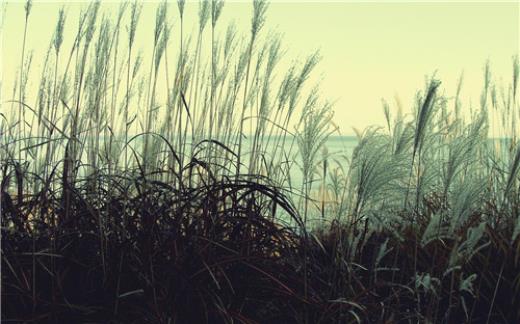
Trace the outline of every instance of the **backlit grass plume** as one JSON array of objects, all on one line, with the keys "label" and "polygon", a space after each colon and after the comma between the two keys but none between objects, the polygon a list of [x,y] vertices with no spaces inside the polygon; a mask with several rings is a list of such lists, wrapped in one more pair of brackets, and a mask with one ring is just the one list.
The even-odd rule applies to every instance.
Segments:
[{"label": "backlit grass plume", "polygon": [[[312,81],[321,57],[316,51],[300,61],[287,59],[290,53],[279,34],[268,31],[268,2],[253,0],[246,31],[234,25],[222,26],[225,1],[215,0],[194,3],[180,1],[151,4],[124,1],[111,11],[100,1],[82,4],[77,18],[65,8],[57,11],[43,56],[33,55],[33,31],[39,27],[30,15],[43,5],[23,2],[23,19],[16,22],[23,35],[15,49],[19,71],[0,80],[7,93],[0,114],[0,201],[2,252],[2,320],[15,322],[208,323],[520,323],[520,147],[518,143],[518,56],[514,56],[511,84],[499,84],[486,62],[478,109],[472,111],[462,98],[462,75],[455,90],[446,88],[433,76],[412,102],[382,101],[386,126],[355,130],[357,137],[342,136],[332,117],[335,108]],[[155,10],[151,25],[145,19],[148,6]],[[191,35],[188,23],[193,17],[195,30]]]}]

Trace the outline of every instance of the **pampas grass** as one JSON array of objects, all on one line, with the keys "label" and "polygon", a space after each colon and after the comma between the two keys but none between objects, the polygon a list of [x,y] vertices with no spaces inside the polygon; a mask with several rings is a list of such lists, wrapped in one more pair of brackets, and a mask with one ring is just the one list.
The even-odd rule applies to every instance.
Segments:
[{"label": "pampas grass", "polygon": [[[70,50],[65,31],[75,19],[60,9],[43,63],[41,76],[29,72],[35,58],[27,53],[31,44],[30,12],[38,7],[26,1],[20,71],[13,78],[12,98],[0,115],[2,246],[2,318],[13,321],[76,322],[230,323],[235,322],[306,323],[409,323],[413,322],[478,323],[512,323],[520,321],[520,186],[520,147],[517,142],[519,57],[514,57],[511,84],[503,86],[495,81],[490,63],[485,63],[480,108],[467,117],[461,96],[462,76],[452,98],[433,76],[411,104],[413,114],[405,114],[401,100],[383,102],[386,125],[360,131],[354,152],[324,152],[327,140],[340,130],[333,123],[333,105],[320,98],[320,88],[307,84],[321,57],[317,52],[286,67],[281,63],[286,52],[280,35],[266,33],[268,2],[253,1],[250,28],[244,36],[231,24],[221,36],[219,19],[226,8],[223,1],[202,1],[199,5],[195,38],[185,34],[186,2],[179,0],[176,4],[158,3],[153,27],[147,31],[152,51],[140,51],[136,42],[142,8],[138,2],[120,4],[113,22],[106,14],[100,1],[87,4],[78,17]],[[323,197],[315,200],[318,183]],[[171,33],[180,26],[180,39]],[[301,174],[301,184],[292,178]]]}]

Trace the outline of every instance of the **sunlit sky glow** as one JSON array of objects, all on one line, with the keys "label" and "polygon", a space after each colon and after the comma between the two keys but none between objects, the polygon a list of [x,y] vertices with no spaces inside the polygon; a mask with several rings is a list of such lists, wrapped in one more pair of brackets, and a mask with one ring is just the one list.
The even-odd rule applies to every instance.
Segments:
[{"label": "sunlit sky glow", "polygon": [[[398,97],[405,111],[410,111],[416,91],[423,87],[426,76],[436,72],[436,76],[443,81],[445,93],[454,94],[459,75],[464,71],[463,104],[477,106],[483,82],[483,68],[486,60],[490,60],[492,73],[498,84],[510,82],[512,74],[512,57],[519,52],[520,15],[520,2],[448,2],[444,1],[430,2],[407,1],[403,2],[345,1],[312,2],[306,1],[272,1],[269,8],[264,33],[277,32],[283,34],[283,45],[286,51],[280,70],[289,65],[292,59],[301,59],[319,49],[322,59],[309,84],[320,82],[322,98],[335,102],[335,122],[344,134],[352,134],[352,127],[360,129],[375,124],[384,125],[381,101],[385,97],[392,105]],[[80,8],[87,5],[83,2],[44,2],[34,1],[27,41],[29,50],[34,50],[35,65],[41,64],[54,30],[59,8],[65,6],[67,13],[67,20],[64,47],[70,48],[77,22]],[[19,64],[23,26],[23,2],[17,1],[4,6],[2,17],[2,101],[10,94]],[[251,12],[251,2],[227,2],[217,31],[223,33],[228,23],[234,21],[242,34],[248,35]],[[157,2],[145,2],[139,28],[137,46],[145,50],[152,45],[149,35],[153,27]],[[186,16],[194,31],[197,2],[188,2]],[[173,4],[168,16],[174,27],[174,39],[178,20],[177,5]],[[118,7],[118,2],[104,2],[102,7],[108,13]]]}]

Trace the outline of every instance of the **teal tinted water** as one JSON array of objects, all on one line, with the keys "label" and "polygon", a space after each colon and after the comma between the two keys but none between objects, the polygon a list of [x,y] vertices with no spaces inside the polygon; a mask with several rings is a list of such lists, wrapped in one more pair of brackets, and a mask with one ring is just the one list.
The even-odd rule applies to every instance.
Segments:
[{"label": "teal tinted water", "polygon": [[[301,169],[302,159],[297,142],[293,137],[287,136],[282,147],[283,138],[279,137],[266,137],[262,139],[260,145],[267,161],[271,161],[274,155],[278,162],[279,158],[287,159],[291,187],[297,189],[301,188],[303,180]],[[318,149],[318,153],[315,159],[315,163],[319,164],[314,181],[321,180],[322,174],[322,162],[326,157],[329,168],[336,167],[335,161],[339,161],[346,168],[347,160],[343,157],[350,158],[353,151],[358,142],[356,137],[352,136],[330,136],[322,147]],[[100,135],[98,138],[100,142],[99,147],[102,150],[109,145],[102,144],[112,142],[114,152],[121,160],[124,155],[121,150],[124,146],[125,138],[120,136],[110,139]],[[250,135],[243,138],[241,154],[241,161],[244,165],[249,166],[251,155],[251,150],[253,138]],[[141,151],[145,136],[138,136],[133,139],[133,136],[129,136],[129,140],[132,139],[129,144],[139,155]],[[64,145],[55,145],[55,157],[63,156],[64,152]],[[91,144],[88,137],[82,139],[86,145],[82,158],[86,161],[88,148]],[[236,145],[229,145],[229,148],[236,153],[239,151]],[[35,142],[27,142],[21,146],[30,146],[36,144]],[[79,175],[81,176],[86,169],[81,169]],[[255,161],[256,165],[261,165],[261,161]],[[287,185],[289,180],[285,179],[284,185]],[[246,168],[241,172],[248,172]],[[188,140],[188,148],[190,145],[190,140]],[[264,176],[271,177],[269,173]],[[103,157],[105,152],[100,152]],[[173,143],[175,148],[177,143]],[[133,154],[131,158],[133,161]]]},{"label": "teal tinted water", "polygon": [[[314,181],[319,181],[322,177],[322,163],[326,158],[329,169],[336,166],[336,161],[342,164],[346,167],[347,160],[344,158],[350,158],[354,149],[358,142],[357,137],[351,136],[330,136],[322,147],[318,149],[318,153],[315,159],[315,163],[319,164]],[[282,151],[280,147],[276,150],[276,138],[265,138],[262,146],[266,155],[270,157],[274,155],[286,154],[287,159],[290,164],[290,182],[292,187],[297,189],[301,188],[303,178],[301,169],[302,161],[302,157],[298,149],[297,142],[291,139],[287,139]],[[244,138],[242,151],[243,161],[245,156],[246,164],[248,164],[252,143],[250,138]]]}]

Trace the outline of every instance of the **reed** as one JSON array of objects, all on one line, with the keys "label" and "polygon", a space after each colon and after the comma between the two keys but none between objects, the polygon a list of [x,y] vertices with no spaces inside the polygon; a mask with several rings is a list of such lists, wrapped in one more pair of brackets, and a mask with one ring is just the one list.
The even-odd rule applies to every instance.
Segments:
[{"label": "reed", "polygon": [[[2,317],[9,321],[78,322],[230,323],[235,322],[306,323],[390,323],[399,322],[514,323],[520,320],[520,148],[518,144],[518,56],[513,57],[511,82],[503,86],[494,78],[490,62],[485,65],[479,107],[469,116],[461,95],[462,75],[452,97],[435,77],[428,78],[423,92],[418,92],[409,115],[400,100],[382,102],[386,125],[358,131],[354,151],[326,152],[327,141],[340,131],[333,121],[333,105],[320,97],[319,87],[308,83],[321,58],[318,52],[285,66],[283,40],[277,33],[265,33],[268,2],[253,1],[250,28],[243,36],[233,24],[220,33],[224,1],[201,1],[195,35],[186,35],[186,1],[176,3],[159,2],[151,29],[140,20],[143,7],[139,2],[121,3],[112,21],[100,1],[85,5],[77,18],[59,9],[55,29],[41,63],[41,76],[29,71],[37,59],[29,54],[32,25],[29,14],[39,6],[26,1],[19,73],[2,79],[2,86],[12,81],[12,100],[2,103],[0,118],[0,198],[2,242]],[[139,51],[137,39],[140,30],[150,38],[151,51]],[[78,18],[70,49],[65,31]],[[174,28],[180,28],[180,38],[175,38]]]}]

